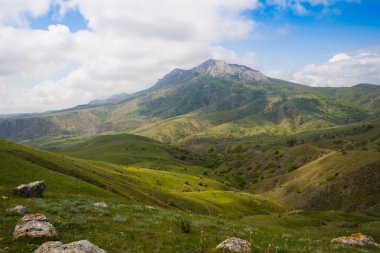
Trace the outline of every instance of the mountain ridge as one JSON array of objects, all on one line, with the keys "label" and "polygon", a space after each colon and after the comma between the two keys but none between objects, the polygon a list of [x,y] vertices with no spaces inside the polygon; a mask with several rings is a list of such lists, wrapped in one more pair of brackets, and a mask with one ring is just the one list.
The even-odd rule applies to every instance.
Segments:
[{"label": "mountain ridge", "polygon": [[[368,120],[380,114],[380,87],[368,85],[361,85],[350,88],[315,88],[268,77],[257,71],[245,66],[214,60],[208,60],[189,70],[176,69],[166,75],[150,88],[133,94],[113,97],[118,101],[94,103],[58,111],[0,119],[0,137],[21,140],[50,136],[94,134],[115,131],[123,131],[140,134],[165,142],[176,142],[191,136],[226,136],[237,137],[252,136],[265,133],[270,135],[287,134],[309,129],[324,128]],[[366,92],[370,88],[371,94]]]}]

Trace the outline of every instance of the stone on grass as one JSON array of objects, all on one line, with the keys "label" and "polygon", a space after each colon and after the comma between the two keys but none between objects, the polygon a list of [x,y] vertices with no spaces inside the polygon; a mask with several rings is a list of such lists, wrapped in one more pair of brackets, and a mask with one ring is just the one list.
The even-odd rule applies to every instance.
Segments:
[{"label": "stone on grass", "polygon": [[106,251],[93,244],[87,240],[82,240],[80,241],[74,242],[67,244],[62,244],[62,242],[57,241],[47,242],[41,245],[38,249],[33,252],[36,253],[88,253],[106,253]]},{"label": "stone on grass", "polygon": [[13,239],[26,238],[44,239],[49,240],[58,240],[59,238],[57,231],[52,224],[48,222],[47,216],[40,214],[29,214],[20,219],[19,223],[17,224],[13,233]]},{"label": "stone on grass", "polygon": [[233,237],[229,237],[221,243],[215,248],[217,252],[230,252],[243,253],[247,253],[251,251],[251,243],[248,242],[248,241],[238,238]]},{"label": "stone on grass", "polygon": [[298,214],[303,213],[303,210],[299,209],[294,209],[296,210],[292,210],[284,213],[286,214],[282,215],[285,217]]},{"label": "stone on grass", "polygon": [[41,197],[43,196],[43,192],[46,187],[46,185],[44,181],[37,181],[27,184],[22,184],[16,187],[16,193],[21,196],[28,197],[32,197],[36,198]]},{"label": "stone on grass", "polygon": [[356,222],[344,222],[340,224],[340,227],[347,228],[356,228],[360,226],[360,223]]},{"label": "stone on grass", "polygon": [[106,208],[109,206],[104,202],[97,202],[93,204],[95,205],[94,206],[101,208]]},{"label": "stone on grass", "polygon": [[8,197],[6,196],[2,196],[0,197],[4,200],[8,200]]},{"label": "stone on grass", "polygon": [[364,235],[360,233],[356,233],[346,237],[341,237],[335,238],[330,241],[332,243],[343,244],[355,246],[371,246],[380,247],[380,244],[376,243],[373,239],[372,237]]},{"label": "stone on grass", "polygon": [[9,208],[6,210],[7,214],[12,215],[23,215],[29,212],[29,209],[21,205],[18,205],[13,208]]}]

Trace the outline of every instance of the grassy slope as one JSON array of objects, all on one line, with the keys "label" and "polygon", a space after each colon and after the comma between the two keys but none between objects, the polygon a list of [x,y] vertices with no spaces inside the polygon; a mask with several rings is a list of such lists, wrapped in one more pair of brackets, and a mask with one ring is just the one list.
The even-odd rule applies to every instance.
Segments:
[{"label": "grassy slope", "polygon": [[[322,130],[306,131],[298,134],[277,136],[263,135],[255,137],[243,138],[202,138],[190,140],[182,143],[184,147],[191,148],[197,152],[208,154],[210,164],[225,180],[242,183],[246,186],[261,180],[286,173],[308,163],[333,150],[341,152],[350,150],[375,151],[380,152],[380,120],[370,122],[350,125]],[[291,145],[287,142],[291,140],[295,141]]]},{"label": "grassy slope", "polygon": [[292,172],[285,175],[271,178],[256,185],[253,190],[256,192],[261,192],[266,196],[294,208],[305,208],[317,210],[321,210],[338,209],[348,211],[360,211],[378,215],[380,208],[380,197],[379,193],[380,185],[380,152],[356,151],[350,151],[343,154],[337,152],[333,152],[322,157]]},{"label": "grassy slope", "polygon": [[99,136],[74,146],[70,148],[66,148],[62,153],[66,155],[86,159],[103,161],[122,165],[137,164],[143,164],[151,162],[163,164],[181,164],[181,161],[176,159],[170,154],[171,150],[169,146],[160,143],[151,139],[139,136],[126,134],[116,134],[114,135],[109,135]]},{"label": "grassy slope", "polygon": [[[44,175],[46,171],[53,174],[45,176],[47,183],[58,189],[65,186],[60,186],[59,181],[63,174],[76,180],[73,184],[79,180],[88,184],[92,187],[96,186],[128,201],[139,202],[184,210],[190,210],[194,212],[216,215],[216,214],[229,216],[242,215],[246,210],[236,210],[231,207],[247,200],[246,194],[240,198],[239,192],[235,192],[222,184],[210,179],[193,175],[149,169],[138,167],[125,167],[107,163],[75,159],[29,148],[5,141],[1,141],[1,153],[3,166],[0,167],[4,172],[2,187],[6,191],[19,184],[29,182],[21,176],[25,175],[33,176],[30,180],[45,179]],[[234,201],[225,203],[225,205],[216,205],[211,202],[215,198],[210,194],[200,201],[199,198],[193,198],[186,192],[198,192],[200,191],[228,191]],[[249,213],[264,213],[271,211],[279,210],[277,206],[267,201],[260,199],[250,194],[248,198],[252,200]],[[15,165],[26,171],[23,173],[17,173],[21,178],[15,177],[14,170]],[[75,193],[83,186],[79,184],[75,187],[69,186]],[[29,164],[31,168],[42,169],[39,173],[29,170]],[[92,191],[86,191],[90,195]],[[263,205],[256,205],[262,202]]]}]

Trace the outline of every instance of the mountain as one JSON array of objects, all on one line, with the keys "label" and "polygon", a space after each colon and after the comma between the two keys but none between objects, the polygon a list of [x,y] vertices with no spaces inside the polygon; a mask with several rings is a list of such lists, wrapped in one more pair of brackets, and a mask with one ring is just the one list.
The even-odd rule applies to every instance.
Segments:
[{"label": "mountain", "polygon": [[153,88],[155,90],[159,88],[171,86],[185,82],[193,78],[201,76],[208,76],[216,78],[235,78],[248,81],[268,81],[268,77],[267,77],[258,71],[245,66],[234,64],[229,64],[225,62],[219,60],[209,59],[203,63],[198,66],[188,70],[175,69],[166,75],[165,75],[163,79],[159,80]]},{"label": "mountain", "polygon": [[[94,102],[87,105],[56,112],[0,119],[0,137],[18,140],[26,140],[34,138],[74,135],[96,134],[106,132],[125,131],[167,142],[183,142],[211,138],[240,138],[265,134],[274,135],[288,134],[313,129],[320,129],[368,120],[377,117],[380,111],[379,98],[380,87],[375,85],[361,85],[350,88],[315,88],[271,78],[248,67],[215,60],[208,60],[200,65],[189,70],[176,69],[165,76],[149,89],[128,95],[122,95],[106,100]],[[370,104],[366,103],[370,99]],[[366,91],[371,90],[370,94]]]}]

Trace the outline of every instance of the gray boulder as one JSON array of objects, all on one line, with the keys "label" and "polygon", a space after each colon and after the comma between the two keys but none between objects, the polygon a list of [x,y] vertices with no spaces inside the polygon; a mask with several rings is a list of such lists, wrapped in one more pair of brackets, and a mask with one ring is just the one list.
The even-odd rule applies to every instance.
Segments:
[{"label": "gray boulder", "polygon": [[216,252],[230,252],[243,253],[247,253],[251,251],[251,243],[245,240],[238,238],[233,237],[229,237],[221,243],[215,248]]},{"label": "gray boulder", "polygon": [[47,216],[40,214],[29,214],[20,219],[19,223],[17,224],[13,233],[13,239],[28,238],[36,238],[50,240],[55,240],[59,239],[58,233],[54,226],[48,222]]},{"label": "gray boulder", "polygon": [[21,205],[18,205],[13,208],[9,208],[6,210],[7,214],[12,215],[23,215],[29,212],[29,209]]},{"label": "gray boulder", "polygon": [[106,208],[109,206],[104,202],[98,202],[94,203],[95,208],[96,207],[102,208]]},{"label": "gray boulder", "polygon": [[81,241],[69,243],[70,244],[62,244],[62,242],[57,241],[47,242],[41,245],[38,249],[33,252],[36,253],[88,253],[107,253],[106,251],[93,244],[87,240],[81,240]]},{"label": "gray boulder", "polygon": [[37,181],[27,184],[23,184],[16,187],[16,193],[21,196],[28,197],[41,197],[43,196],[43,192],[46,187],[46,185],[44,181]]},{"label": "gray boulder", "polygon": [[331,243],[342,244],[357,246],[370,246],[379,247],[380,249],[380,244],[376,243],[372,237],[359,233],[355,233],[350,236],[346,236],[335,238],[330,241]]}]

